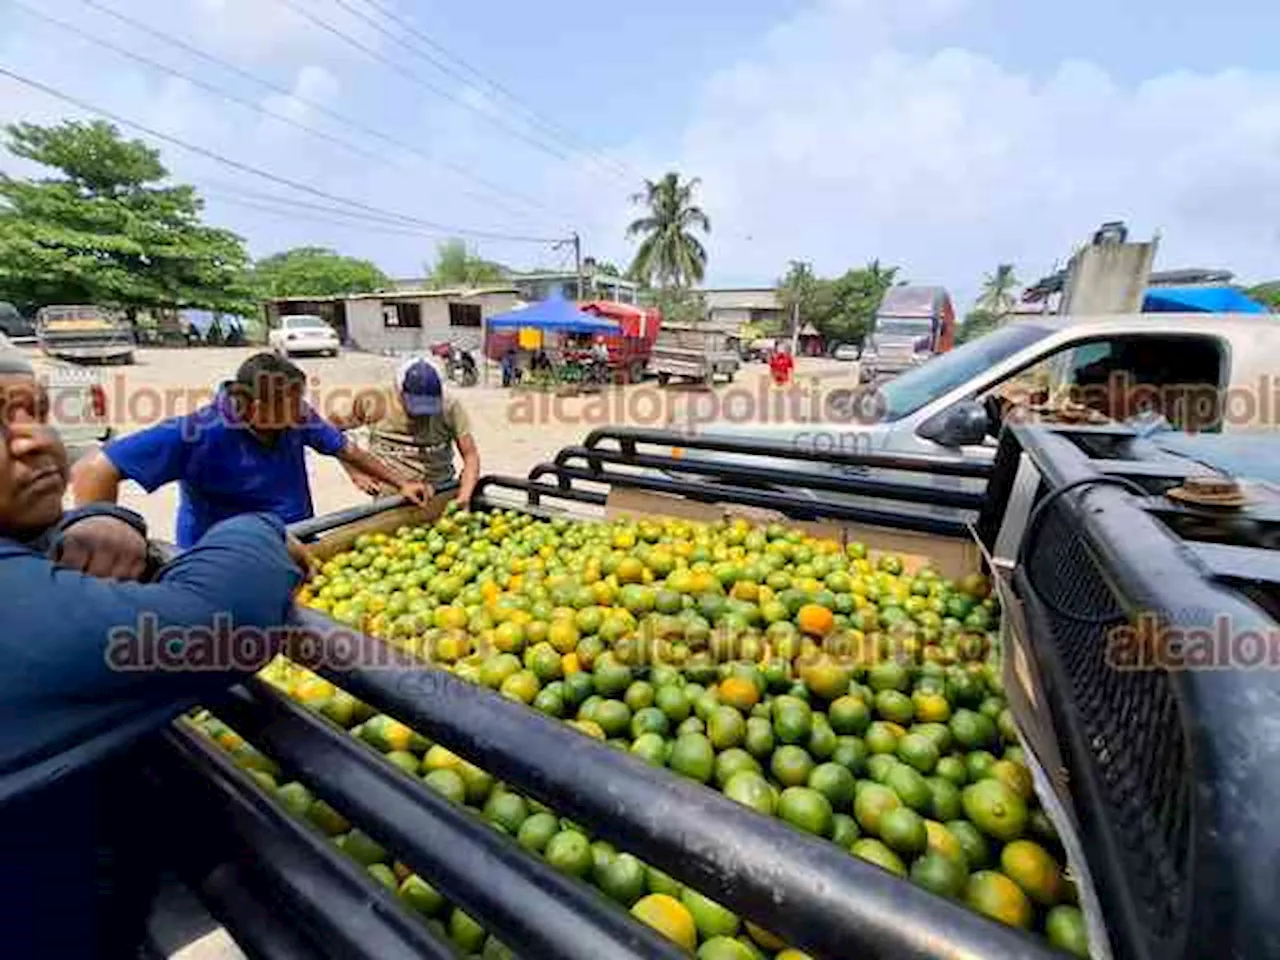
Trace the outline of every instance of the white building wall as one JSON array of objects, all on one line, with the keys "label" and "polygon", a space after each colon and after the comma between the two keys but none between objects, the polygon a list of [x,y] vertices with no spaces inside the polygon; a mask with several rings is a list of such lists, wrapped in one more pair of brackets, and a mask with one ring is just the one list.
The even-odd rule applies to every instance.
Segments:
[{"label": "white building wall", "polygon": [[[479,304],[483,319],[516,308],[519,301],[514,293],[488,293],[468,296],[425,296],[417,298],[358,298],[347,301],[347,318],[349,334],[357,348],[371,352],[424,353],[434,344],[448,341],[461,349],[480,350],[484,328],[454,327],[450,325],[450,303]],[[412,302],[418,304],[421,314],[421,328],[388,326],[385,322],[383,308],[398,302]]]}]

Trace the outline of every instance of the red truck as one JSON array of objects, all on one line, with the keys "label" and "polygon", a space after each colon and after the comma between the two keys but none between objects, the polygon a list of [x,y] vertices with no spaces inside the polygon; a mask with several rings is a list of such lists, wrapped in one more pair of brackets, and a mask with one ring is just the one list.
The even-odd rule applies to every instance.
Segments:
[{"label": "red truck", "polygon": [[646,308],[610,301],[597,300],[580,303],[579,307],[582,311],[614,321],[621,327],[621,334],[604,338],[609,351],[610,366],[616,374],[620,373],[624,382],[631,383],[639,382],[645,374],[653,347],[660,331],[662,319],[660,311],[654,308]]}]

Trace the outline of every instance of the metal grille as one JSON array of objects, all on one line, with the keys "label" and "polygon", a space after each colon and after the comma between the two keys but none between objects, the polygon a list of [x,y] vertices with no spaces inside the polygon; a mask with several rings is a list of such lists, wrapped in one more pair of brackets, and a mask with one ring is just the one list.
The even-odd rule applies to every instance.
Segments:
[{"label": "metal grille", "polygon": [[1172,956],[1186,933],[1191,822],[1190,813],[1192,780],[1179,703],[1169,675],[1161,670],[1117,670],[1107,659],[1112,629],[1127,621],[1087,552],[1078,529],[1060,500],[1049,508],[1026,571],[1042,601],[1051,636],[1039,639],[1051,643],[1063,668],[1064,696],[1074,704],[1081,722],[1085,751],[1090,756],[1103,801],[1096,820],[1107,833],[1120,862],[1108,857],[1103,869],[1128,892],[1143,929],[1132,932],[1153,956]]}]

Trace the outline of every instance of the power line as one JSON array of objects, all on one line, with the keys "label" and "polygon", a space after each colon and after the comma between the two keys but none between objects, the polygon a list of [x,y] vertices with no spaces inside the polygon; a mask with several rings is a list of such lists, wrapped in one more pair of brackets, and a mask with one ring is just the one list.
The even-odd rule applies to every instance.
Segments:
[{"label": "power line", "polygon": [[[362,0],[365,4],[447,59],[457,64],[468,74],[505,98],[531,118],[570,141],[582,143],[572,132],[540,112],[524,101],[503,84],[491,78],[412,24],[392,11],[389,6],[377,0]],[[640,179],[639,175],[624,163],[601,153],[588,148],[585,152],[594,157],[613,166],[615,170],[631,179]],[[464,82],[475,82],[450,70],[433,58],[429,58],[442,69]]]},{"label": "power line", "polygon": [[[600,162],[609,159],[598,156],[593,150],[572,146],[576,139],[570,132],[543,117],[495,81],[490,80],[481,72],[450,53],[437,43],[387,8],[374,0],[362,0],[365,4],[430,48],[440,51],[450,59],[461,63],[472,76],[467,76],[453,68],[436,56],[417,48],[394,34],[372,17],[356,8],[347,0],[331,0],[337,5],[420,58],[425,60],[448,75],[468,85],[474,85],[476,77],[485,85],[501,93],[510,101],[523,109],[536,127],[541,127],[551,134],[551,140],[568,141],[570,148],[582,153],[590,159]],[[614,173],[630,178],[630,173],[619,165],[614,164]]]},{"label": "power line", "polygon": [[328,200],[348,205],[385,218],[401,218],[415,225],[445,234],[508,242],[522,242],[543,245],[557,242],[557,238],[533,237],[454,227],[419,218],[398,214],[367,204],[328,193],[319,189],[232,159],[216,152],[187,142],[83,101],[52,87],[24,76],[0,65],[0,74],[55,98],[106,118],[141,131],[153,137],[237,170]]},{"label": "power line", "polygon": [[[278,84],[262,78],[224,59],[94,0],[78,0],[83,4],[109,16],[126,25],[149,35],[279,95],[290,97],[308,107],[356,130],[417,156],[431,164],[437,165],[496,194],[546,212],[552,212],[549,207],[521,193],[491,182],[460,165],[428,154],[404,141],[372,128]],[[493,200],[467,191],[468,196],[488,203]]]},{"label": "power line", "polygon": [[380,162],[388,162],[384,157],[312,127],[285,115],[269,110],[261,105],[226,92],[191,75],[126,49],[111,42],[44,13],[19,0],[10,0],[12,5],[39,19],[153,69],[174,76],[238,105],[273,118],[332,143],[363,157]]},{"label": "power line", "polygon": [[[330,216],[316,214],[300,213],[289,207],[237,196],[232,193],[205,189],[205,195],[215,197],[221,201],[267,213],[276,215],[282,219],[301,220],[323,223],[370,233],[419,238],[425,235],[423,231],[408,229],[398,229],[388,224],[380,224],[376,222],[343,221]],[[340,216],[348,215],[334,210]]]},{"label": "power line", "polygon": [[374,215],[321,204],[317,204],[269,193],[257,192],[234,186],[229,186],[216,181],[206,181],[201,191],[205,194],[245,198],[251,201],[271,203],[293,210],[311,210],[344,217],[368,225],[409,231],[412,235],[419,236],[425,233],[440,235],[438,231],[426,231],[413,227],[413,218],[407,218],[401,215]]},{"label": "power line", "polygon": [[452,93],[424,79],[417,74],[402,67],[344,31],[323,20],[293,0],[273,0],[278,4],[292,11],[327,32],[337,37],[416,85],[471,111],[500,127],[512,135],[538,149],[562,160],[569,161],[573,158],[555,145],[546,143],[509,124],[505,123],[502,119],[480,109]]}]

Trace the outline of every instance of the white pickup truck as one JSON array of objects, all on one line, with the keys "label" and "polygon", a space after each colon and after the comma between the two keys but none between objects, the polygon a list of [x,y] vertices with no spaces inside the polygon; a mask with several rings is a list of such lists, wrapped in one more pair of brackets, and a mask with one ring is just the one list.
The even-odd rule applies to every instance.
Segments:
[{"label": "white pickup truck", "polygon": [[73,462],[110,438],[113,433],[108,414],[106,386],[99,370],[49,359],[34,351],[22,350],[0,332],[0,354],[21,353],[31,364],[39,381],[43,384],[49,401],[49,422],[57,427]]},{"label": "white pickup truck", "polygon": [[[998,398],[1033,387],[1051,392],[1095,383],[1098,370],[1125,369],[1145,391],[1137,397],[1178,427],[1202,432],[1275,431],[1280,424],[1280,317],[1270,314],[1157,313],[1088,317],[1049,317],[1015,321],[859,394],[856,377],[823,383],[822,419],[806,422],[713,422],[670,425],[703,436],[755,439],[822,453],[886,453],[988,462],[994,458],[997,428],[990,418]],[[732,454],[690,449],[676,452],[686,460],[722,461],[740,459]],[[865,467],[831,464],[824,468],[836,476],[865,474]],[[962,479],[936,475],[931,482],[963,487]],[[826,499],[843,494],[813,493],[814,498]],[[769,465],[786,470],[788,461],[779,460]]]}]

